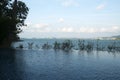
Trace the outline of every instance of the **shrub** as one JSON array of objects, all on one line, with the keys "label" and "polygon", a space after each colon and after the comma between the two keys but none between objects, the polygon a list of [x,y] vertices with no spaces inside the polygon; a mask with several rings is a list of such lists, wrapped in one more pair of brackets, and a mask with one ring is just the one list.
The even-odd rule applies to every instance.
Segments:
[{"label": "shrub", "polygon": [[86,46],[86,50],[93,50],[93,46],[94,46],[92,42],[88,42],[88,44]]},{"label": "shrub", "polygon": [[48,44],[48,42],[44,44],[43,43],[42,49],[48,49],[52,48],[52,46]]},{"label": "shrub", "polygon": [[82,40],[79,40],[78,42],[78,46],[79,50],[84,50],[85,49],[85,45],[84,42],[86,41]]},{"label": "shrub", "polygon": [[52,47],[56,50],[57,49],[61,49],[61,44],[56,41],[55,40],[54,47]]},{"label": "shrub", "polygon": [[35,43],[31,42],[33,43],[28,43],[28,49],[32,49],[33,48],[33,44]]},{"label": "shrub", "polygon": [[61,49],[65,51],[68,51],[72,49],[73,48],[73,44],[72,41],[68,40],[64,41],[61,45]]}]

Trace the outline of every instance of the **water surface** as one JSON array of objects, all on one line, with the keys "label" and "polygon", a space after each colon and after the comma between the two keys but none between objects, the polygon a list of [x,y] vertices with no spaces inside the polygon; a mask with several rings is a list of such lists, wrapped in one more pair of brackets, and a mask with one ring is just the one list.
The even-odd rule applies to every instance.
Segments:
[{"label": "water surface", "polygon": [[120,80],[120,53],[118,52],[112,53],[111,51],[110,53],[106,51],[90,51],[92,52],[80,51],[76,50],[68,52],[61,51],[47,50],[11,50],[1,49],[0,52],[0,80]]}]

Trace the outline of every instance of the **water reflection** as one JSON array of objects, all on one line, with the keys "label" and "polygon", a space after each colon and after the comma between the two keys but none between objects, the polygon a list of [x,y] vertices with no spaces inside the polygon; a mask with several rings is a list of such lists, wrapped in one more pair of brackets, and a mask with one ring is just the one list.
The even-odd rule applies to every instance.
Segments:
[{"label": "water reflection", "polygon": [[21,80],[21,76],[18,75],[18,72],[16,64],[15,51],[16,50],[8,49],[0,49],[0,80],[19,80],[17,79]]},{"label": "water reflection", "polygon": [[106,51],[97,51],[91,50],[93,51],[81,51],[77,50],[66,52],[61,50],[57,51],[51,50],[2,50],[4,49],[0,50],[0,80],[81,80],[95,80],[99,79],[104,80],[102,79],[109,80],[113,80],[117,79],[118,80],[120,79],[119,74],[120,76],[120,61],[119,63],[120,58],[120,54],[118,53],[109,53]]}]

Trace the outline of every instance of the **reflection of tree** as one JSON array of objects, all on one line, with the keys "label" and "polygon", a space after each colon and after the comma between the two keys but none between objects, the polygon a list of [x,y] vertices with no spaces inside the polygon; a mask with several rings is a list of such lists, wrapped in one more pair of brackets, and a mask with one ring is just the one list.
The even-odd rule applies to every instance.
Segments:
[{"label": "reflection of tree", "polygon": [[1,45],[0,47],[9,47],[14,40],[18,40],[20,38],[16,35],[22,31],[21,28],[21,27],[25,25],[24,22],[27,16],[28,12],[28,8],[24,2],[15,0],[16,1],[8,0],[1,0],[0,3],[0,45]]},{"label": "reflection of tree", "polygon": [[24,80],[24,79],[26,76],[25,69],[27,68],[23,66],[26,66],[25,59],[26,58],[22,57],[27,55],[23,53],[25,52],[21,50],[19,51],[17,51],[13,49],[0,49],[0,80]]},{"label": "reflection of tree", "polygon": [[17,73],[16,65],[15,60],[15,51],[10,49],[6,50],[7,49],[0,49],[0,80],[19,80],[17,79],[21,80],[18,78],[20,78]]}]

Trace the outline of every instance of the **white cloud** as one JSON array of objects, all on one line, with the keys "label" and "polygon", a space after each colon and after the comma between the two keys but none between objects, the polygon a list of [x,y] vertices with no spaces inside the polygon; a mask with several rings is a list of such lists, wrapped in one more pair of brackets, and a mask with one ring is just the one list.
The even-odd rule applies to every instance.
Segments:
[{"label": "white cloud", "polygon": [[79,3],[75,0],[62,0],[62,5],[66,7],[73,6],[74,6],[78,7],[79,5]]},{"label": "white cloud", "polygon": [[101,10],[105,8],[105,4],[101,4],[96,7],[97,10]]},{"label": "white cloud", "polygon": [[110,30],[110,32],[120,32],[120,26],[113,26]]},{"label": "white cloud", "polygon": [[38,23],[36,24],[31,24],[27,26],[29,27],[24,27],[23,30],[25,32],[30,32],[34,33],[39,32],[48,32],[52,29],[50,29],[50,24],[42,23]]},{"label": "white cloud", "polygon": [[35,24],[34,27],[38,29],[43,29],[49,26],[50,25],[43,23],[39,23],[41,24]]},{"label": "white cloud", "polygon": [[20,36],[25,37],[39,37],[37,38],[42,37],[78,37],[83,36],[84,38],[86,34],[88,36],[86,37],[91,37],[92,35],[92,37],[96,35],[97,37],[98,35],[98,34],[102,36],[106,36],[103,34],[112,34],[119,33],[120,31],[120,26],[113,26],[109,27],[111,26],[107,27],[109,26],[105,27],[91,27],[87,26],[87,27],[70,26],[58,27],[56,25],[56,27],[53,25],[41,23],[39,24],[33,24],[27,27],[26,26],[24,30],[20,35]]},{"label": "white cloud", "polygon": [[75,27],[67,27],[57,28],[59,29],[54,32],[67,32],[80,33],[109,33],[110,32],[111,33],[120,32],[120,27],[118,26],[114,26],[110,27],[97,27],[99,28],[95,27],[79,27],[81,28]]},{"label": "white cloud", "polygon": [[64,19],[63,18],[59,18],[58,22],[63,23],[64,21]]},{"label": "white cloud", "polygon": [[[46,23],[32,24],[30,24],[30,22],[28,27],[24,27],[23,30],[25,32],[31,32],[31,35],[33,33],[48,32],[56,33],[57,32],[62,32],[60,33],[65,32],[80,33],[107,33],[108,32],[113,33],[120,32],[120,26],[116,26],[106,27],[85,27],[87,26],[83,27],[79,27],[75,26],[74,27],[72,26],[58,27],[56,25],[56,28],[54,25],[46,24]],[[63,21],[65,20],[62,18],[58,20]],[[53,25],[54,27],[52,27]]]},{"label": "white cloud", "polygon": [[108,30],[106,28],[102,28],[101,27],[100,32],[106,32]]},{"label": "white cloud", "polygon": [[116,26],[111,27],[114,29],[112,30],[116,30],[120,29],[120,27]]},{"label": "white cloud", "polygon": [[120,27],[118,26],[114,26],[107,28],[103,28],[99,29],[99,32],[104,32],[102,33],[106,32],[110,32],[112,33],[119,32],[120,31]]},{"label": "white cloud", "polygon": [[61,29],[60,32],[74,32],[73,28],[69,27],[65,27]]},{"label": "white cloud", "polygon": [[95,28],[87,27],[82,27],[76,32],[88,33],[94,33],[99,31]]},{"label": "white cloud", "polygon": [[104,27],[99,28],[95,27],[82,27],[78,30],[77,31],[77,32],[88,33],[101,33],[112,32],[110,33],[119,32],[120,31],[120,27],[118,26],[114,26],[110,27],[108,28],[107,26],[106,28]]}]

